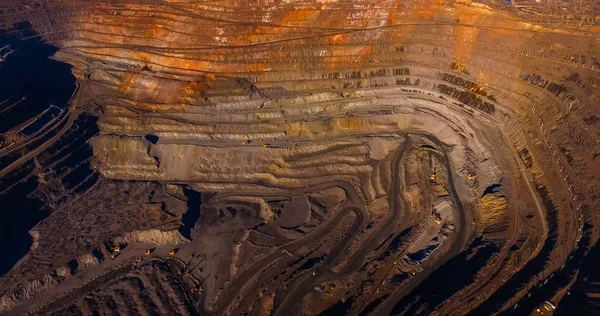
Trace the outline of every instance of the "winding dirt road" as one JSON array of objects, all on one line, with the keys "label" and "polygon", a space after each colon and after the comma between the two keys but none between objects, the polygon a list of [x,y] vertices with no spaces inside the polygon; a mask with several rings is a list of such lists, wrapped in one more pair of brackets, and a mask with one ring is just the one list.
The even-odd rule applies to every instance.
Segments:
[{"label": "winding dirt road", "polygon": [[[360,269],[369,253],[390,234],[402,216],[401,180],[404,175],[402,165],[405,154],[410,148],[414,141],[406,134],[393,160],[392,185],[390,192],[391,213],[382,226],[364,241],[340,271],[333,271],[333,267],[337,265],[340,258],[360,232],[363,230],[369,216],[363,199],[352,184],[344,181],[332,181],[301,189],[286,190],[282,193],[273,194],[262,192],[232,192],[216,194],[215,199],[238,195],[263,197],[284,196],[288,197],[336,187],[343,188],[348,198],[339,211],[315,231],[302,238],[277,247],[242,273],[228,285],[225,293],[221,295],[213,309],[205,310],[205,297],[202,297],[197,306],[199,313],[203,315],[221,315],[236,307],[250,288],[255,288],[271,279],[272,274],[286,268],[294,258],[282,253],[295,253],[299,249],[323,239],[338,225],[345,216],[354,213],[356,217],[344,237],[319,265],[305,271],[301,271],[283,295],[283,299],[275,302],[273,315],[290,315],[309,292],[318,284],[343,279]],[[452,167],[443,143],[432,135],[420,135],[435,143],[442,152],[452,195],[457,206],[460,218],[459,223],[460,227],[458,235],[454,238],[452,247],[435,266],[439,266],[459,253],[464,248],[467,241],[466,221],[463,205],[455,188]],[[397,302],[428,276],[437,267],[431,267],[412,280],[409,285],[394,293],[378,310],[384,314],[389,314]]]}]

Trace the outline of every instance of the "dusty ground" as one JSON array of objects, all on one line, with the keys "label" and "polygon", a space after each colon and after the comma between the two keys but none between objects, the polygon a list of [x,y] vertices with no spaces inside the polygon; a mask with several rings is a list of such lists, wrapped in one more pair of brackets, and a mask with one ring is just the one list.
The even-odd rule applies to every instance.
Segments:
[{"label": "dusty ground", "polygon": [[600,164],[600,116],[599,5],[584,2],[478,0],[381,2],[367,1],[201,2],[69,1],[25,2],[11,0],[0,11],[0,120],[0,203],[3,207],[0,244],[6,257],[0,266],[0,314],[111,314],[289,315],[377,315],[400,314],[457,315],[532,314],[547,301],[558,307],[556,313],[592,314],[598,303],[597,253]]}]

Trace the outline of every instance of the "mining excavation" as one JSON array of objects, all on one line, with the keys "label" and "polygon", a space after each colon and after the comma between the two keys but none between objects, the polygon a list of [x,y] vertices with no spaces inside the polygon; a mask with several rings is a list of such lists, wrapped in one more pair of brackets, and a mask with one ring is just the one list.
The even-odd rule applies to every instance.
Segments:
[{"label": "mining excavation", "polygon": [[593,0],[218,0],[3,0],[0,6],[0,315],[9,315],[493,315],[600,315],[600,2]]}]

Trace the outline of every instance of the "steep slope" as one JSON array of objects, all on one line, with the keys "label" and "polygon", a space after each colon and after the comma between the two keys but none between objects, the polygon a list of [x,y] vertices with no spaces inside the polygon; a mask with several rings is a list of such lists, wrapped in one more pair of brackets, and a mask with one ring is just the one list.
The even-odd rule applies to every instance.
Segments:
[{"label": "steep slope", "polygon": [[[3,124],[0,152],[1,197],[11,203],[7,222],[17,221],[10,211],[27,198],[27,209],[44,211],[6,234],[32,240],[8,263],[2,280],[12,284],[0,289],[0,311],[57,311],[72,307],[85,310],[86,292],[55,269],[93,250],[108,258],[114,245],[143,230],[160,229],[169,241],[135,242],[120,257],[77,272],[85,282],[132,262],[148,244],[156,243],[161,262],[144,268],[143,284],[155,277],[154,267],[183,270],[176,283],[186,288],[184,300],[202,314],[234,312],[286,314],[298,307],[306,313],[423,313],[460,314],[529,313],[545,300],[558,303],[571,286],[592,291],[575,271],[598,239],[600,160],[600,50],[599,5],[569,5],[564,2],[439,0],[392,2],[358,1],[43,1],[28,3],[12,1],[0,12],[7,48],[29,41],[58,47],[52,62],[55,68],[70,66],[77,85],[71,100],[36,100],[25,110],[18,94],[3,96],[0,112]],[[131,280],[125,270],[111,286],[124,287],[122,307],[168,312],[170,305],[155,298],[131,298]],[[81,236],[55,231],[56,220],[63,216],[82,229]],[[96,210],[97,231],[78,219],[84,206]],[[47,124],[42,120],[50,103],[63,103]],[[83,248],[49,255],[53,243]],[[58,304],[43,305],[65,293],[68,298]],[[41,261],[50,263],[32,274],[31,268]],[[199,270],[190,269],[191,262],[200,257]],[[168,247],[181,249],[176,256],[168,256]],[[186,237],[171,235],[177,227]],[[42,297],[32,306],[22,303]],[[65,81],[63,74],[50,80]],[[95,294],[93,303],[104,302]]]}]

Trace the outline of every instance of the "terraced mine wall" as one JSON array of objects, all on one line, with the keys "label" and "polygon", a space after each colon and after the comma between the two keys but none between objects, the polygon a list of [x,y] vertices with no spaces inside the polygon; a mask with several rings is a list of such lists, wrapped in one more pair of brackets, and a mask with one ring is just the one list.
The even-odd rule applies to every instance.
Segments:
[{"label": "terraced mine wall", "polygon": [[[75,285],[72,275],[87,284],[106,279],[119,295],[96,294],[89,300],[118,311],[175,312],[175,301],[197,308],[180,313],[221,314],[245,311],[250,314],[325,313],[370,314],[518,314],[531,312],[546,300],[587,311],[596,303],[591,269],[599,233],[600,125],[598,104],[600,87],[600,8],[596,3],[568,5],[565,1],[429,0],[379,3],[372,1],[227,1],[222,3],[163,1],[51,1],[27,3],[11,0],[0,10],[2,35],[0,71],[2,84],[13,88],[0,91],[0,202],[7,206],[3,245],[13,255],[0,269],[6,288],[0,288],[0,313],[91,311],[84,296],[97,286]],[[590,296],[577,307],[566,293],[577,288],[578,303],[586,292]],[[142,276],[132,276],[126,264],[140,266]],[[165,290],[177,298],[170,302],[158,299]],[[147,247],[154,264],[141,264]],[[148,296],[141,297],[131,289],[150,288]],[[57,229],[63,221],[75,227],[70,232]],[[157,274],[170,279],[167,285],[155,280]],[[54,243],[66,248],[56,252]]]},{"label": "terraced mine wall", "polygon": [[[75,79],[71,73],[71,67],[67,64],[48,59],[55,54],[58,48],[43,42],[36,34],[28,22],[14,24],[12,32],[6,30],[0,31],[0,47],[11,47],[3,52],[10,52],[2,61],[0,69],[0,99],[3,107],[0,113],[0,132],[3,133],[0,142],[7,143],[17,136],[10,130],[22,128],[26,123],[29,129],[24,134],[36,134],[42,127],[50,122],[50,117],[39,116],[51,103],[59,110],[65,110],[75,89]],[[36,197],[38,182],[34,173],[35,165],[34,161],[28,161],[17,170],[3,175],[0,187],[0,201],[3,219],[0,228],[0,247],[6,255],[0,263],[0,274],[7,273],[15,263],[29,251],[32,243],[28,231],[43,218],[49,214],[49,210],[43,206],[48,200],[44,197]],[[24,151],[15,151],[0,158],[0,166],[4,170],[21,157]],[[58,157],[49,158],[66,143],[64,142],[47,151],[45,160],[48,168]],[[91,122],[85,125],[88,140],[95,132],[95,118],[90,118]],[[37,140],[37,145],[53,137],[56,133],[50,133]],[[65,169],[57,165],[56,174],[62,176]],[[74,149],[82,144],[73,144]],[[30,148],[36,148],[34,143]],[[86,120],[81,118],[80,123]]]}]

